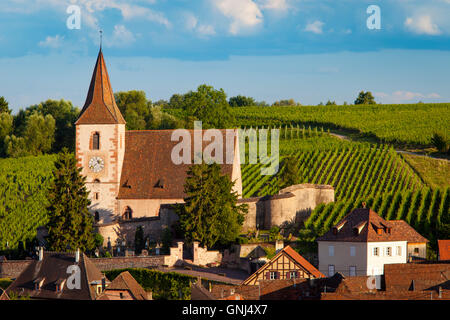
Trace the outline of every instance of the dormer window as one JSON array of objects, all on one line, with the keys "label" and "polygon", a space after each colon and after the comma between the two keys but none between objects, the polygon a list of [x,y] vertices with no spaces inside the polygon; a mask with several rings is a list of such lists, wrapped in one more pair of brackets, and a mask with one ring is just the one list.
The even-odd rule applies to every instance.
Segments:
[{"label": "dormer window", "polygon": [[92,142],[93,140],[92,149],[95,150],[99,150],[100,148],[100,134],[97,132],[96,131],[93,135],[93,139]]},{"label": "dormer window", "polygon": [[57,293],[58,291],[58,293],[63,291],[64,285],[66,281],[66,279],[60,278],[62,279],[58,279],[55,283],[55,289]]},{"label": "dormer window", "polygon": [[35,290],[40,291],[43,286],[45,279],[45,277],[41,277],[34,280]]},{"label": "dormer window", "polygon": [[159,179],[155,186],[155,188],[159,188],[163,189],[164,187],[164,181],[163,179]]}]

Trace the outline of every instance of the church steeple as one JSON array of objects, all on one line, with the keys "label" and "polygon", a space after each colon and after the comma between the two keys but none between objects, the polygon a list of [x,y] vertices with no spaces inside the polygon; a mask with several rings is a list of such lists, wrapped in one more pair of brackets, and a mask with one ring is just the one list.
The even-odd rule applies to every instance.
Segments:
[{"label": "church steeple", "polygon": [[126,123],[115,101],[113,91],[111,87],[109,78],[101,47],[100,49],[92,77],[85,104],[76,123],[77,124],[124,124]]}]

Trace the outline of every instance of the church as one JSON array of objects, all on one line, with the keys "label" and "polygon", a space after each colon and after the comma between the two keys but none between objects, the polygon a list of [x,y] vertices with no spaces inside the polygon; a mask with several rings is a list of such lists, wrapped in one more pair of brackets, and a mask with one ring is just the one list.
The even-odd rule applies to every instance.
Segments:
[{"label": "church", "polygon": [[[132,245],[137,226],[143,227],[145,236],[155,241],[159,241],[164,227],[170,227],[178,218],[171,208],[171,205],[184,202],[184,186],[190,164],[175,164],[171,157],[172,151],[181,141],[173,138],[174,130],[126,130],[126,123],[116,103],[102,52],[100,48],[85,103],[75,124],[76,130],[76,159],[82,175],[86,177],[86,186],[90,194],[91,204],[89,208],[95,219],[95,227],[105,240],[104,245]],[[223,143],[222,156],[227,158],[221,165],[222,174],[227,175],[234,183],[233,191],[238,194],[239,203],[247,203],[250,207],[243,226],[243,231],[261,228],[269,229],[274,225],[281,225],[286,221],[305,217],[318,203],[326,203],[334,201],[334,190],[332,186],[311,185],[307,184],[292,186],[282,190],[277,195],[242,199],[241,159],[239,149],[240,143],[237,129],[219,130],[228,143]],[[196,138],[195,130],[188,130],[193,142]],[[200,143],[203,149],[208,145],[204,136]],[[194,149],[190,158],[194,158]]]},{"label": "church", "polygon": [[[115,244],[117,238],[135,238],[130,222],[140,223],[157,220],[160,216],[161,206],[184,202],[184,185],[189,164],[174,164],[171,158],[171,151],[180,141],[172,141],[173,130],[148,130],[136,131],[126,130],[126,122],[116,104],[102,51],[100,50],[93,73],[85,104],[76,123],[76,157],[78,166],[82,168],[82,173],[86,178],[86,186],[90,193],[91,205],[89,209],[94,216],[96,225],[105,240]],[[221,130],[224,136],[232,134],[234,155],[232,163],[222,165],[222,173],[228,175],[235,182],[234,189],[240,197],[242,191],[241,172],[240,167],[237,130]],[[125,225],[129,226],[130,232],[125,232]],[[188,131],[193,135],[193,130]]]}]

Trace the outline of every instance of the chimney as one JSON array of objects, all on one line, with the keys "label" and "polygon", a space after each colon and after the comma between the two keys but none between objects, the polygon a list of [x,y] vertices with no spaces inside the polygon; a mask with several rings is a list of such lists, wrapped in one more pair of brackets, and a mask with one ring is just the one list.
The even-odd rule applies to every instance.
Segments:
[{"label": "chimney", "polygon": [[79,263],[80,257],[80,252],[79,248],[78,248],[75,254],[75,262],[78,263]]},{"label": "chimney", "polygon": [[282,240],[276,240],[275,244],[275,248],[276,252],[277,253],[284,248],[284,241]]},{"label": "chimney", "polygon": [[39,247],[39,256],[38,254],[39,258],[39,261],[42,261],[43,259],[43,254],[44,252],[43,247]]},{"label": "chimney", "polygon": [[104,292],[106,288],[106,279],[103,275],[102,282],[102,292]]}]

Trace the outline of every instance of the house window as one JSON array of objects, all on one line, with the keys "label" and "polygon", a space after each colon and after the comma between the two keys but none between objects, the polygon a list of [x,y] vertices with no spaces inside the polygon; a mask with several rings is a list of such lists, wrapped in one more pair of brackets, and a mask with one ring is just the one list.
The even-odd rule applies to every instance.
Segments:
[{"label": "house window", "polygon": [[329,254],[329,256],[334,256],[334,246],[328,246]]},{"label": "house window", "polygon": [[356,276],[356,266],[350,266],[349,269],[349,276]]},{"label": "house window", "polygon": [[397,256],[401,256],[402,254],[402,247],[401,246],[397,246]]},{"label": "house window", "polygon": [[297,278],[297,272],[295,271],[291,271],[290,274],[290,279],[294,279]]},{"label": "house window", "polygon": [[99,220],[99,213],[97,210],[94,214],[95,223],[96,222],[100,221]]},{"label": "house window", "polygon": [[124,297],[123,293],[121,291],[120,293],[120,299],[123,299]]},{"label": "house window", "polygon": [[350,256],[354,257],[356,254],[356,248],[353,246],[351,246],[350,249]]},{"label": "house window", "polygon": [[375,256],[379,256],[379,248],[378,247],[374,247],[373,250],[373,255]]},{"label": "house window", "polygon": [[387,247],[386,250],[386,256],[392,256],[392,248],[391,247]]},{"label": "house window", "polygon": [[95,150],[99,150],[100,148],[100,134],[97,132],[93,134],[93,148],[91,149]]},{"label": "house window", "polygon": [[125,209],[123,214],[122,217],[123,220],[128,220],[132,219],[132,210],[128,205]]},{"label": "house window", "polygon": [[270,273],[270,280],[275,280],[277,278],[276,275],[277,273],[273,271],[271,272]]},{"label": "house window", "polygon": [[420,248],[416,247],[414,249],[414,254],[418,255],[419,253],[419,249]]},{"label": "house window", "polygon": [[95,200],[99,200],[99,193],[97,192],[95,193],[94,194],[94,198]]},{"label": "house window", "polygon": [[328,276],[330,277],[334,275],[335,273],[335,266],[333,265],[329,265],[328,268]]}]

